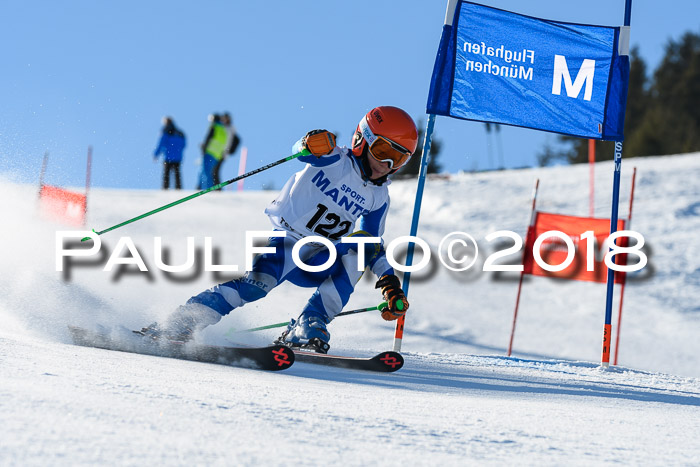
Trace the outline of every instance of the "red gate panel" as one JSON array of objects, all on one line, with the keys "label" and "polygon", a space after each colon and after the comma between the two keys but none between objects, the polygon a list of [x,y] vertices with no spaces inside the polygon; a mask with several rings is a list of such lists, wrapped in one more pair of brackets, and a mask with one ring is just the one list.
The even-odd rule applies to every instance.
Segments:
[{"label": "red gate panel", "polygon": [[[604,262],[604,257],[608,250],[604,245],[605,239],[609,236],[610,226],[610,219],[605,219],[570,216],[541,212],[537,212],[534,225],[529,227],[525,244],[524,267],[524,273],[534,275],[566,279],[606,283],[608,270]],[[554,230],[562,232],[572,239],[575,249],[575,256],[571,264],[561,271],[548,271],[540,267],[534,259],[533,250],[536,239],[545,232]],[[552,266],[561,264],[567,259],[568,249],[566,243],[557,237],[549,237],[540,245],[540,255],[543,261]],[[588,240],[580,237],[587,231],[593,231],[595,239],[595,250],[593,256],[593,271],[587,271]],[[616,264],[625,265],[627,260],[626,254],[616,255]],[[615,276],[615,283],[623,283],[626,275],[618,271]],[[624,237],[617,240],[618,246],[627,246],[628,239]],[[617,230],[624,230],[626,221],[619,219]]]},{"label": "red gate panel", "polygon": [[46,185],[42,185],[40,193],[41,208],[43,213],[53,220],[64,223],[77,226],[82,226],[85,224],[86,202],[86,195],[68,191],[60,188]]}]

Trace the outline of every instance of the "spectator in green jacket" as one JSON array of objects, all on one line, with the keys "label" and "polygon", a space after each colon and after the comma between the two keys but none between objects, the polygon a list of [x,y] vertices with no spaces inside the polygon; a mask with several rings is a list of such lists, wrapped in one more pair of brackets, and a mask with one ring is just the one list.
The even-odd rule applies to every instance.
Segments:
[{"label": "spectator in green jacket", "polygon": [[226,128],[221,121],[221,116],[215,114],[210,117],[211,124],[204,141],[201,145],[202,155],[202,161],[199,178],[199,189],[208,189],[215,185],[214,180],[214,169],[218,161],[222,159],[225,151],[228,139],[228,133]]},{"label": "spectator in green jacket", "polygon": [[227,131],[227,141],[226,146],[221,158],[217,160],[213,170],[213,184],[217,185],[221,183],[220,174],[221,167],[224,161],[227,157],[235,152],[240,142],[240,139],[235,129],[232,124],[232,119],[229,113],[227,112],[221,116],[220,122]]}]

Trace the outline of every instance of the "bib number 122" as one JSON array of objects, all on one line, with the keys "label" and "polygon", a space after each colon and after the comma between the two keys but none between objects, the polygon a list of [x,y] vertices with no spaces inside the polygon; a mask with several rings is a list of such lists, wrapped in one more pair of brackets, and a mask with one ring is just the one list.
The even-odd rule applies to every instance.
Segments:
[{"label": "bib number 122", "polygon": [[[352,225],[350,221],[341,221],[340,216],[332,212],[328,212],[328,208],[322,204],[317,204],[317,211],[306,225],[309,230],[331,240],[339,240],[340,238],[348,233]],[[332,232],[337,229],[337,231]]]}]

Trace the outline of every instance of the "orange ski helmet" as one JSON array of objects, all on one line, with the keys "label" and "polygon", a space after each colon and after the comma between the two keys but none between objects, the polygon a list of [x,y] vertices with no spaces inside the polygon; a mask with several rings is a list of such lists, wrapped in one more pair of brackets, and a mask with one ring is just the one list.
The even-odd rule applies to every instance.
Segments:
[{"label": "orange ski helmet", "polygon": [[418,134],[415,123],[407,113],[399,108],[391,106],[380,106],[369,111],[358,124],[352,143],[352,152],[357,157],[361,157],[365,154],[382,162],[390,162],[393,173],[406,164],[416,149],[418,141]]}]

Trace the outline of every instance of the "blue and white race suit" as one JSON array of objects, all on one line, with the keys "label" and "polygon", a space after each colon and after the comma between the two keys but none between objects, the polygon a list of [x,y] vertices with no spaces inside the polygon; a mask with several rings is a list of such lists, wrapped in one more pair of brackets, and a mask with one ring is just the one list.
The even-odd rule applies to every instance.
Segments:
[{"label": "blue and white race suit", "polygon": [[[351,236],[382,237],[389,207],[388,181],[380,185],[374,184],[365,176],[359,159],[353,156],[349,149],[336,147],[330,154],[318,158],[311,155],[297,157],[307,166],[290,178],[277,197],[265,210],[276,230],[285,232],[286,237],[270,237],[267,247],[275,247],[275,252],[261,254],[255,257],[251,270],[241,278],[218,285],[190,299],[187,303],[198,303],[213,309],[223,316],[240,306],[264,297],[271,290],[285,280],[302,287],[317,288],[302,313],[319,316],[327,323],[343,310],[364,270],[358,271],[358,243],[341,243],[341,238]],[[325,237],[335,245],[338,257],[329,268],[319,272],[307,272],[298,267],[292,259],[292,249],[297,240],[311,236]],[[364,246],[365,264],[378,276],[395,273],[386,259],[381,242]],[[319,242],[311,242],[300,249],[300,259],[309,266],[325,264],[329,257],[329,250]],[[294,148],[295,153],[301,149],[299,141]],[[359,219],[359,230],[354,232],[354,226]]]}]

